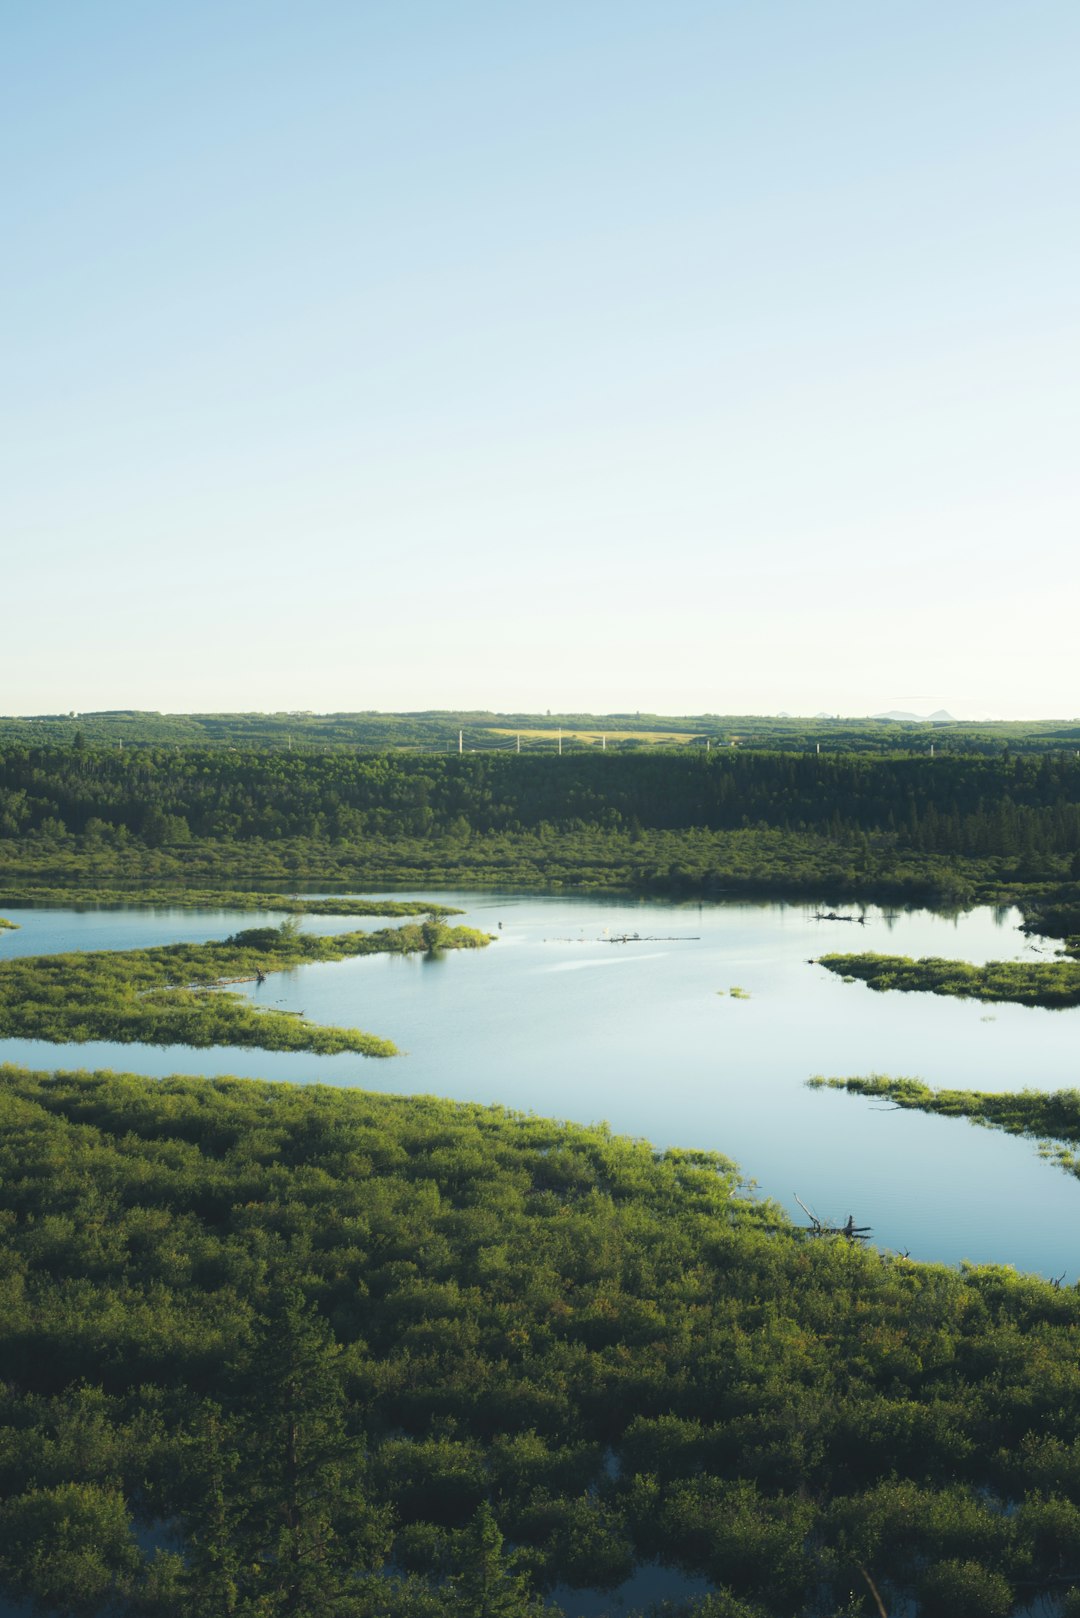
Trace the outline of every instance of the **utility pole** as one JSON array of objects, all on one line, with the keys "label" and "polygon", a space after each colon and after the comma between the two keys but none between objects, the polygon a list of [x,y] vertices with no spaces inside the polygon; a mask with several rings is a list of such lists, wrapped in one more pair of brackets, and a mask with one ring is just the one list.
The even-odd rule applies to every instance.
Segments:
[{"label": "utility pole", "polygon": [[520,755],[521,747],[521,740],[520,733],[518,733],[516,739],[516,751],[518,755]]},{"label": "utility pole", "polygon": [[459,735],[458,750],[460,756],[463,751],[463,732],[459,728]]},{"label": "utility pole", "polygon": [[601,737],[602,747],[602,752],[606,752],[606,733],[602,733],[602,739]]},{"label": "utility pole", "polygon": [[558,755],[562,757],[562,731],[560,726],[558,732]]}]

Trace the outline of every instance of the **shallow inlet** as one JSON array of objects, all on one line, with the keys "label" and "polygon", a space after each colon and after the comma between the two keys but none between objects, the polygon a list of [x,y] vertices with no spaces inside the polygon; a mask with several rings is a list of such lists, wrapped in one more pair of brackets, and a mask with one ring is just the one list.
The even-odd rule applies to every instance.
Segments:
[{"label": "shallow inlet", "polygon": [[[1080,1183],[1038,1158],[1033,1143],[953,1120],[891,1110],[861,1098],[804,1088],[809,1076],[882,1072],[920,1076],[929,1084],[983,1089],[1064,1088],[1080,1083],[1080,1008],[1058,1012],[913,994],[878,994],[807,963],[825,951],[867,950],[979,960],[1052,957],[1053,944],[1021,935],[1015,911],[982,909],[959,915],[808,904],[691,903],[432,891],[391,897],[431,897],[463,907],[461,921],[497,935],[491,949],[429,958],[380,957],[308,966],[248,988],[255,1001],[388,1036],[406,1053],[392,1061],[222,1049],[0,1040],[0,1059],[44,1068],[104,1066],[148,1073],[230,1073],[480,1101],[585,1122],[605,1119],[614,1130],[664,1145],[706,1147],[724,1153],[801,1224],[795,1192],[826,1222],[869,1224],[875,1243],[925,1260],[995,1262],[1073,1280],[1080,1269],[1080,1249],[1072,1233],[1080,1203]],[[252,912],[129,909],[80,912],[7,908],[21,930],[0,936],[0,955],[136,946],[226,935],[265,919]],[[357,926],[356,919],[307,918],[309,929],[333,933]],[[816,919],[818,908],[866,921]]]}]

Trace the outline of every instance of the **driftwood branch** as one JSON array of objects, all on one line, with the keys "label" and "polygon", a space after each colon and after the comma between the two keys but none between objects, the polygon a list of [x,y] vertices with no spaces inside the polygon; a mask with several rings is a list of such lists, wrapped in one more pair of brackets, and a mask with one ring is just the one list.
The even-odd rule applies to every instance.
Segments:
[{"label": "driftwood branch", "polygon": [[812,1223],[810,1227],[805,1227],[812,1236],[843,1236],[850,1241],[865,1241],[869,1235],[872,1227],[858,1227],[854,1225],[854,1216],[850,1215],[844,1226],[832,1226],[824,1224],[807,1206],[797,1194],[793,1192],[793,1196]]},{"label": "driftwood branch", "polygon": [[856,1564],[857,1568],[867,1585],[874,1601],[880,1618],[888,1618],[888,1614],[879,1591],[867,1569],[860,1564]]}]

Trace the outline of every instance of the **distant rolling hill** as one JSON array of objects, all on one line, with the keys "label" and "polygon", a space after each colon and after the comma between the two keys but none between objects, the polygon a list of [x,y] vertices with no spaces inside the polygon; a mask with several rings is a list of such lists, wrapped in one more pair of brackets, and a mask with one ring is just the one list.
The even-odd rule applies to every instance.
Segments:
[{"label": "distant rolling hill", "polygon": [[908,711],[891,710],[886,712],[874,714],[868,717],[874,720],[913,723],[956,723],[955,717],[945,710],[938,710],[931,714],[926,716],[919,715]]}]

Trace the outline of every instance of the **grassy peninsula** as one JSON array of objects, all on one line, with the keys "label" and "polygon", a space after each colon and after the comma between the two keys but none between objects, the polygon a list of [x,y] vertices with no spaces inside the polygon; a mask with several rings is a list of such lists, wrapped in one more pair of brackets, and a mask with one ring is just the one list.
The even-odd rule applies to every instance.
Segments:
[{"label": "grassy peninsula", "polygon": [[436,920],[370,932],[351,932],[328,937],[302,933],[291,918],[280,926],[248,929],[223,942],[171,945],[137,950],[84,952],[0,960],[0,1037],[29,1037],[57,1042],[99,1040],[164,1044],[251,1046],[269,1050],[306,1050],[323,1055],[352,1050],[371,1057],[396,1054],[392,1042],[362,1031],[309,1024],[300,1016],[257,1006],[225,985],[312,963],[386,952],[403,953],[481,947],[489,942],[488,935],[466,927],[450,927]]},{"label": "grassy peninsula", "polygon": [[1080,1145],[1080,1090],[1042,1092],[1026,1089],[1019,1092],[983,1092],[931,1087],[919,1079],[875,1074],[842,1078],[816,1077],[808,1081],[809,1087],[841,1089],[849,1093],[887,1099],[899,1106],[952,1117],[964,1117],[986,1123],[1013,1133],[1067,1140]]},{"label": "grassy peninsula", "polygon": [[961,961],[932,957],[916,959],[875,953],[833,954],[822,955],[816,962],[841,977],[861,980],[876,991],[923,992],[995,1002],[1008,1002],[1054,1009],[1080,1004],[1080,962],[1069,960],[1049,962],[991,962],[979,966]]},{"label": "grassy peninsula", "polygon": [[934,1088],[915,1078],[874,1075],[861,1077],[835,1078],[816,1077],[807,1082],[814,1088],[826,1087],[886,1100],[898,1107],[951,1117],[960,1117],[1010,1133],[1039,1139],[1041,1153],[1080,1176],[1080,1165],[1070,1148],[1080,1147],[1080,1090],[1000,1092],[987,1092]]}]

